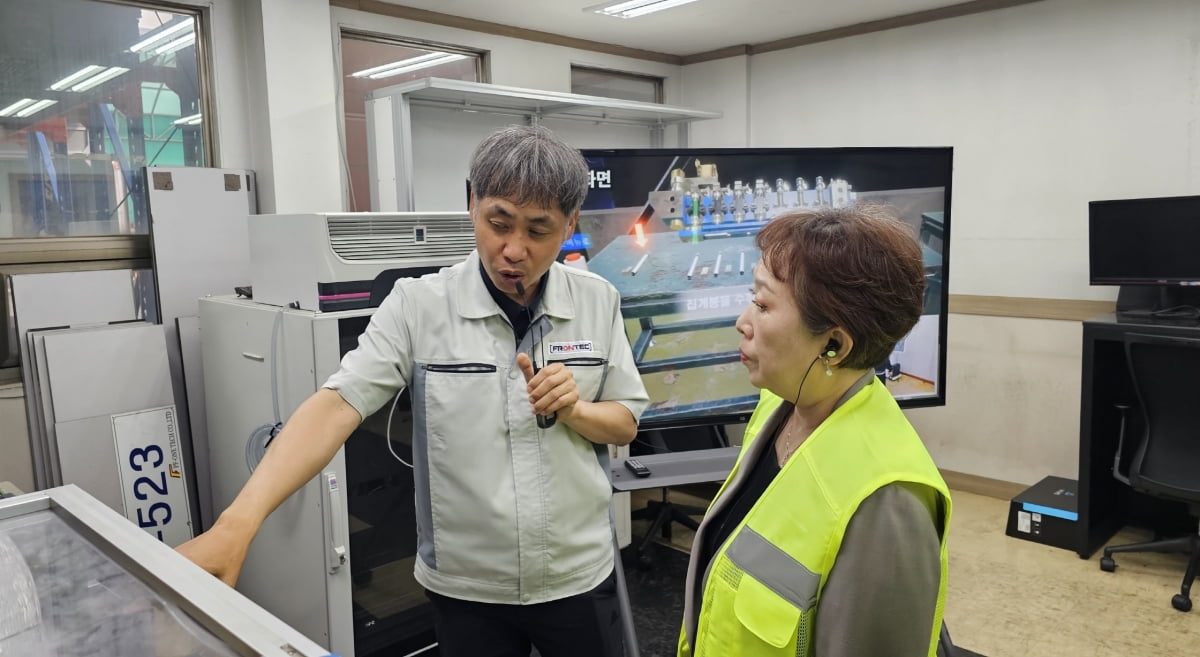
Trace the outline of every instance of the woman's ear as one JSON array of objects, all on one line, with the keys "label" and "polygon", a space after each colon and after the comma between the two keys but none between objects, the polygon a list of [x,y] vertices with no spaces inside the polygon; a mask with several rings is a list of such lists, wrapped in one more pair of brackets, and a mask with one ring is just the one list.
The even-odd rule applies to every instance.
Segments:
[{"label": "woman's ear", "polygon": [[[830,332],[826,347],[822,352],[822,356],[829,359],[831,364],[837,364],[845,360],[853,350],[854,344],[854,340],[845,330],[840,327],[834,327]],[[834,353],[830,354],[830,346]]]}]

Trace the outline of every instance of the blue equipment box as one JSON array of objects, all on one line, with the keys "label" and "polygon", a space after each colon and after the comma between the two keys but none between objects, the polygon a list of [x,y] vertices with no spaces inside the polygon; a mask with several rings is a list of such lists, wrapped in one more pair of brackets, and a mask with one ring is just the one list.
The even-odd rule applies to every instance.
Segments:
[{"label": "blue equipment box", "polygon": [[1079,530],[1077,498],[1077,481],[1053,476],[1049,476],[1012,499],[1006,530],[1006,535],[1069,550],[1076,550],[1079,540]]}]

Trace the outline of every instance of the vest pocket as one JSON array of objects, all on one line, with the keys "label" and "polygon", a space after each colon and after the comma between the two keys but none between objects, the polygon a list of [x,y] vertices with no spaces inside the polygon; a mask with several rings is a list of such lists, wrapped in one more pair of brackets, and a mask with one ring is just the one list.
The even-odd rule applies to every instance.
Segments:
[{"label": "vest pocket", "polygon": [[[808,633],[801,631],[802,623],[807,621],[808,614],[776,594],[751,576],[743,576],[734,599],[734,613],[739,622],[754,638],[747,637],[743,644],[748,648],[757,640],[779,650],[778,654],[797,655],[807,655],[807,645],[801,645],[798,641]],[[746,649],[746,654],[760,654],[760,650]]]},{"label": "vest pocket", "polygon": [[698,626],[697,643],[694,653],[696,657],[802,657],[809,655],[812,624],[815,607],[804,609],[781,597],[753,576],[729,560],[721,559],[713,565]]},{"label": "vest pocket", "polygon": [[804,656],[809,654],[820,576],[789,554],[749,527],[743,527],[715,558],[709,574],[698,634],[698,657],[776,656]]}]

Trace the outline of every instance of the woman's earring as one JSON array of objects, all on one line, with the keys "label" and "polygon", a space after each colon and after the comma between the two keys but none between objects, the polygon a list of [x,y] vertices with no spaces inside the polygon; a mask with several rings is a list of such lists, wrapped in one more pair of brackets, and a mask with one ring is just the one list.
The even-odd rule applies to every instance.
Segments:
[{"label": "woman's earring", "polygon": [[828,359],[824,359],[825,369],[825,375],[828,376],[832,376],[833,373],[830,367],[830,365]]}]

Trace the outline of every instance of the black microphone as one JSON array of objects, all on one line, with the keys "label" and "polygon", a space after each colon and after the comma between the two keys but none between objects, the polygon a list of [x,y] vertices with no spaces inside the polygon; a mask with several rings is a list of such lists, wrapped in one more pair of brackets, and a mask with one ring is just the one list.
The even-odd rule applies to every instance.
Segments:
[{"label": "black microphone", "polygon": [[[527,332],[532,332],[534,325],[534,320],[532,310],[529,306],[525,304],[525,287],[519,280],[515,284],[516,291],[521,298],[521,304],[527,317],[528,323]],[[546,429],[552,427],[556,421],[556,413],[552,413],[548,415],[536,415],[537,426],[542,429]],[[535,376],[540,370],[533,353],[533,349],[532,334],[531,335],[531,343],[529,356],[532,364]],[[542,336],[539,335],[537,341],[541,346],[543,363],[545,362],[544,347],[542,343]]]}]

